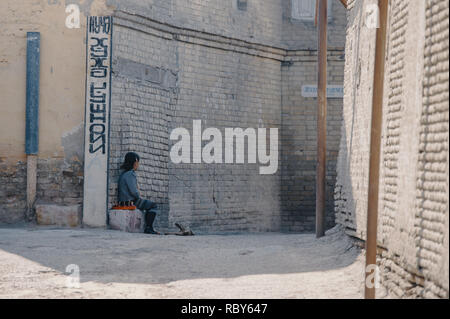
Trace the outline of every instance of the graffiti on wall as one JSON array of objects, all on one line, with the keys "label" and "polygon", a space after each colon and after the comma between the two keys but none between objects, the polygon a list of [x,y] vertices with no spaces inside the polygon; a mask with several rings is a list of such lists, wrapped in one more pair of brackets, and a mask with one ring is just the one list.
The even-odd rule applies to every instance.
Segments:
[{"label": "graffiti on wall", "polygon": [[94,153],[101,151],[104,155],[106,152],[106,137],[107,111],[107,101],[110,89],[109,72],[110,52],[111,48],[109,35],[111,30],[111,21],[110,17],[89,17],[88,32],[88,62],[89,104],[89,153]]},{"label": "graffiti on wall", "polygon": [[108,152],[111,75],[111,61],[112,17],[89,16],[87,22],[86,51],[86,93],[85,116],[85,148],[84,189],[83,223],[92,226],[106,226],[106,214]]}]

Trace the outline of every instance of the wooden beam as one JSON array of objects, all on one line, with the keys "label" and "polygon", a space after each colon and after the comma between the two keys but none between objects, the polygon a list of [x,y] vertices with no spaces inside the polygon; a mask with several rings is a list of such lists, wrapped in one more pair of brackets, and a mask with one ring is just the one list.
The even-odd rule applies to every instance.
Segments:
[{"label": "wooden beam", "polygon": [[319,23],[318,56],[318,100],[317,123],[317,161],[316,190],[316,237],[319,238],[325,235],[325,223],[326,179],[326,133],[327,111],[327,29],[328,19],[327,8],[328,0],[319,0]]},{"label": "wooden beam", "polygon": [[380,160],[381,138],[383,97],[386,48],[387,20],[388,4],[389,0],[379,0],[380,26],[376,32],[375,60],[373,86],[372,110],[370,145],[370,154],[368,196],[367,225],[366,251],[365,288],[365,299],[375,299],[375,282],[368,286],[369,276],[376,278],[372,272],[376,271],[377,239],[378,206],[379,192],[379,180]]},{"label": "wooden beam", "polygon": [[318,12],[319,8],[318,10],[319,4],[319,0],[316,0],[315,16],[315,27],[317,27],[318,19]]}]

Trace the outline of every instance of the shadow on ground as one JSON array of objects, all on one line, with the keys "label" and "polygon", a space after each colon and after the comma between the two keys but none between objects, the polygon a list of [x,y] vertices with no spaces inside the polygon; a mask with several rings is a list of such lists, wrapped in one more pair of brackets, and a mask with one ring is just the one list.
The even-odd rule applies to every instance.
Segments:
[{"label": "shadow on ground", "polygon": [[336,228],[328,232],[326,237],[317,240],[313,234],[289,234],[271,233],[220,235],[202,235],[190,237],[164,236],[153,236],[142,234],[133,234],[110,230],[94,229],[66,229],[23,225],[19,227],[0,227],[0,255],[5,252],[24,257],[28,260],[53,269],[64,274],[68,265],[75,264],[79,266],[81,282],[94,281],[104,283],[122,283],[163,284],[179,280],[205,278],[232,278],[249,275],[268,274],[286,274],[323,271],[345,267],[354,262],[360,251],[352,246],[351,241]]}]

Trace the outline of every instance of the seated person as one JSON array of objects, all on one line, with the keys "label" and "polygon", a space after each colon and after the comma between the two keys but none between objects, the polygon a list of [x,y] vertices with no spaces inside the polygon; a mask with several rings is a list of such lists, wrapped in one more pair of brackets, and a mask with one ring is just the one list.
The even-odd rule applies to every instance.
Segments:
[{"label": "seated person", "polygon": [[135,172],[139,166],[139,155],[133,152],[126,153],[124,164],[120,167],[123,171],[119,177],[118,190],[119,202],[133,202],[136,207],[144,213],[145,219],[145,234],[155,234],[159,235],[160,233],[154,230],[153,225],[156,215],[156,211],[157,207],[156,203],[146,199],[142,199],[140,196],[137,185],[137,178]]}]

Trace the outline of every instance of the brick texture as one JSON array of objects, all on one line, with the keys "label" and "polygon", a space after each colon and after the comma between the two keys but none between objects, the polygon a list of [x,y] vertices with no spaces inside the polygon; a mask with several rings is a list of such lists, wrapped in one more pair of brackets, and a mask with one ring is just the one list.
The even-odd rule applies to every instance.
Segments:
[{"label": "brick texture", "polygon": [[[110,176],[110,201],[114,200],[116,193],[117,169],[126,152],[133,150],[143,154],[142,171],[138,173],[143,195],[162,204],[163,210],[156,222],[162,227],[171,227],[177,221],[190,226],[198,232],[243,231],[312,231],[315,225],[314,208],[315,184],[316,98],[301,98],[301,84],[316,84],[317,52],[308,48],[315,46],[307,38],[316,39],[316,28],[295,23],[285,17],[287,1],[271,1],[267,3],[249,2],[246,10],[239,10],[232,2],[212,1],[197,1],[191,2],[173,1],[167,16],[161,14],[155,15],[156,10],[163,10],[162,3],[155,2],[151,13],[137,3],[118,6],[115,16],[113,78],[113,91]],[[223,134],[225,127],[242,128],[275,127],[279,129],[279,168],[276,175],[259,175],[259,164],[173,164],[168,157],[168,151],[175,141],[159,145],[149,143],[153,135],[165,136],[166,140],[173,129],[183,127],[192,132],[192,120],[202,120],[202,128],[217,127]],[[336,158],[339,144],[342,100],[329,99],[328,179],[328,228],[334,225],[332,192],[334,188]],[[340,84],[343,80],[343,49],[335,49],[330,56],[329,69],[329,84]],[[336,17],[329,27],[331,32],[342,32],[346,11],[340,6],[335,6]],[[169,87],[155,81],[151,74],[157,70],[176,76],[175,86]],[[149,70],[147,75],[134,76],[126,70],[131,61]],[[298,32],[305,34],[297,46],[287,41],[286,35],[299,36]],[[344,46],[342,38],[332,40],[335,47]],[[153,176],[161,176],[161,187],[154,185],[159,183]],[[242,27],[251,20],[252,29]],[[155,95],[140,95],[152,91]],[[159,156],[147,156],[156,151]]]},{"label": "brick texture", "polygon": [[23,220],[25,215],[26,205],[26,181],[26,163],[20,161],[13,165],[5,163],[0,163],[0,183],[2,186],[0,189],[0,223],[15,223]]},{"label": "brick texture", "polygon": [[[448,298],[448,108],[448,1],[431,0],[422,2],[396,0],[390,2],[389,10],[387,51],[383,113],[382,147],[381,152],[378,242],[380,249],[379,263],[382,282],[395,296],[403,298]],[[347,54],[345,68],[345,91],[342,133],[337,169],[337,181],[335,189],[335,204],[336,222],[345,226],[348,234],[364,240],[366,235],[367,190],[368,182],[370,128],[375,30],[366,27],[364,19],[365,8],[374,1],[353,1],[350,6],[346,48]]]},{"label": "brick texture", "polygon": [[[105,0],[106,7],[114,12],[110,149],[109,172],[109,205],[116,201],[119,167],[127,151],[137,151],[142,157],[138,178],[142,196],[155,201],[161,209],[155,225],[161,228],[172,228],[177,221],[190,226],[198,232],[243,231],[313,231],[314,225],[316,99],[301,97],[301,84],[316,84],[316,63],[317,29],[312,22],[297,21],[291,17],[291,0],[246,1],[230,0]],[[169,133],[178,126],[192,130],[192,120],[201,119],[203,128],[215,127],[224,132],[224,128],[246,128],[273,127],[279,129],[279,147],[278,170],[275,175],[259,175],[259,164],[219,165],[193,164],[176,165],[170,162],[169,151],[174,142],[169,140]],[[39,159],[38,168],[37,203],[68,206],[81,204],[83,199],[83,131],[81,125],[75,132],[61,138],[65,153]],[[25,207],[26,172],[24,162],[1,164],[0,179],[4,185],[0,202],[1,212],[0,222],[21,221]],[[343,80],[345,9],[336,1],[329,23],[329,78],[331,84],[340,84]],[[332,191],[335,183],[335,163],[339,142],[342,101],[329,99],[327,199],[328,228],[334,224]],[[91,1],[82,6],[87,13]]]},{"label": "brick texture", "polygon": [[428,297],[449,297],[449,291],[448,282],[449,252],[449,208],[448,204],[449,194],[449,77],[449,1],[426,0],[426,11],[425,52],[424,66],[423,105],[420,123],[419,157],[417,183],[417,206],[415,224],[418,230],[416,236],[418,265],[425,277],[423,296]]},{"label": "brick texture", "polygon": [[[282,102],[281,167],[282,171],[281,190],[282,211],[281,224],[283,230],[292,231],[315,231],[315,194],[317,143],[317,99],[303,97],[301,93],[302,85],[317,83],[317,51],[307,51],[300,55],[290,55],[288,59],[289,63],[285,63],[282,69],[283,79]],[[327,99],[327,176],[326,180],[327,186],[326,211],[327,227],[332,228],[334,224],[334,200],[333,195],[336,176],[336,162],[339,146],[342,117],[342,99]],[[341,84],[343,80],[344,55],[341,50],[330,51],[328,61],[328,84]]]}]

